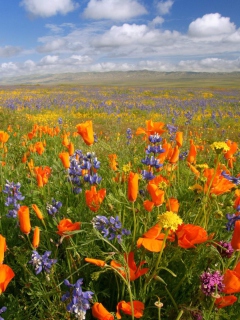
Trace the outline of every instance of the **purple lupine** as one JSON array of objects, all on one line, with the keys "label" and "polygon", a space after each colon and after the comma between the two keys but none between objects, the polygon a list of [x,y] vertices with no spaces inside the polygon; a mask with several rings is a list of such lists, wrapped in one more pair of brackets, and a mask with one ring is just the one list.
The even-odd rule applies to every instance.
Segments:
[{"label": "purple lupine", "polygon": [[[3,306],[0,310],[0,314],[4,313],[7,309],[7,307]],[[0,320],[4,320],[5,319],[0,316]]]},{"label": "purple lupine", "polygon": [[132,131],[129,127],[126,131],[127,137],[127,144],[130,144],[130,140],[132,139]]},{"label": "purple lupine", "polygon": [[224,288],[223,279],[223,277],[219,271],[210,272],[208,269],[208,271],[203,273],[200,277],[201,285],[201,289],[203,293],[207,296],[209,296],[213,294],[222,292]]},{"label": "purple lupine", "polygon": [[219,241],[218,243],[219,245],[217,247],[218,252],[219,252],[222,257],[231,258],[232,254],[233,256],[234,250],[230,242],[223,241]]},{"label": "purple lupine", "polygon": [[43,272],[50,273],[52,265],[56,263],[57,261],[57,259],[49,259],[50,254],[51,256],[51,251],[47,251],[41,256],[35,249],[32,254],[32,259],[28,262],[33,265],[36,275],[37,275],[43,271]]},{"label": "purple lupine", "polygon": [[126,235],[126,236],[130,235],[131,231],[124,228],[123,228],[118,216],[108,218],[104,216],[96,216],[96,217],[92,219],[93,226],[106,238],[111,241],[112,240],[116,239],[120,244],[122,241],[122,236]]},{"label": "purple lupine", "polygon": [[9,182],[7,179],[6,181],[5,188],[3,191],[3,193],[7,194],[7,197],[5,202],[5,206],[10,207],[12,207],[11,208],[6,216],[10,218],[15,218],[17,217],[17,213],[20,207],[20,204],[17,202],[25,199],[25,198],[20,191],[21,184],[18,181],[16,184],[13,182]]},{"label": "purple lupine", "polygon": [[158,169],[164,165],[161,162],[160,164],[160,160],[155,158],[156,157],[151,156],[151,157],[146,156],[145,159],[142,159],[141,162],[146,165],[148,166],[155,167],[157,169]]},{"label": "purple lupine", "polygon": [[240,220],[240,215],[232,214],[226,214],[226,217],[228,221],[226,225],[227,231],[229,231],[233,230],[235,226],[235,222],[239,220]]},{"label": "purple lupine", "polygon": [[151,180],[155,178],[155,174],[154,176],[153,173],[151,171],[143,170],[142,169],[141,174],[143,178],[143,179],[147,180]]},{"label": "purple lupine", "polygon": [[94,293],[90,291],[85,291],[85,293],[82,289],[83,279],[79,278],[75,284],[71,284],[68,280],[64,279],[64,283],[67,287],[71,288],[71,291],[66,292],[61,298],[63,302],[69,299],[71,299],[70,303],[67,306],[67,311],[75,315],[75,317],[79,320],[84,320],[86,315],[86,311],[90,309],[92,305],[90,305],[92,297]]},{"label": "purple lupine", "polygon": [[60,201],[56,201],[53,197],[52,202],[52,204],[47,204],[47,207],[46,208],[49,215],[51,215],[55,216],[55,214],[57,214],[59,210],[62,206],[62,203]]},{"label": "purple lupine", "polygon": [[236,185],[240,185],[240,177],[234,177],[228,174],[224,171],[222,171],[221,174],[223,177],[230,181],[234,184]]}]

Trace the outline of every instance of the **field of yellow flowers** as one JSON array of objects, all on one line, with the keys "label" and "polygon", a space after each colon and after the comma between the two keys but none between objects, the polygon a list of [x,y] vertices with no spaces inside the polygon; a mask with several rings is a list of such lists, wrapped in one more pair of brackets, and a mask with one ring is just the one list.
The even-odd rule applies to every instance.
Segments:
[{"label": "field of yellow flowers", "polygon": [[25,319],[92,319],[105,320],[124,319],[163,320],[240,319],[239,297],[240,289],[240,154],[239,146],[240,132],[240,90],[235,89],[213,88],[166,89],[141,87],[59,86],[8,86],[0,88],[0,319],[20,320]]}]

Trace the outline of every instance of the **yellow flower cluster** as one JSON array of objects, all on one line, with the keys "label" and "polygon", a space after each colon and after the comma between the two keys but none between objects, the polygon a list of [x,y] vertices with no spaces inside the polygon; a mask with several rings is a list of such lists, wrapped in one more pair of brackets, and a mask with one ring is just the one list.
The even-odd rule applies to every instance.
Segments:
[{"label": "yellow flower cluster", "polygon": [[158,215],[158,223],[164,228],[169,228],[173,231],[176,231],[178,227],[179,224],[180,226],[183,222],[181,218],[175,213],[171,211],[167,211],[167,212]]},{"label": "yellow flower cluster", "polygon": [[216,151],[216,153],[221,153],[223,151],[228,152],[226,151],[230,150],[229,146],[224,142],[214,142],[211,146],[212,149]]}]

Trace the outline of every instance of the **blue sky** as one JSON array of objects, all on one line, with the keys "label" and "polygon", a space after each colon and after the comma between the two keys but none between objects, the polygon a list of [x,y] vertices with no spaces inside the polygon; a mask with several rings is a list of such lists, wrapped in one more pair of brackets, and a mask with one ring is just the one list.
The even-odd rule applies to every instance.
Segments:
[{"label": "blue sky", "polygon": [[145,69],[166,72],[170,71],[225,72],[240,71],[240,0],[94,0],[1,0],[0,5],[0,76],[16,76],[21,75],[72,72],[91,72],[139,70]]}]

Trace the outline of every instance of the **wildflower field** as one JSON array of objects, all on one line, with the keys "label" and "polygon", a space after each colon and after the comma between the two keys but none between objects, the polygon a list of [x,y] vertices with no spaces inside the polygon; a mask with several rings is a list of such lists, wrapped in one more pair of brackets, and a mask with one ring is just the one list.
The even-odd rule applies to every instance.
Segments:
[{"label": "wildflower field", "polygon": [[6,86],[0,88],[0,310],[0,319],[20,320],[25,319],[96,319],[100,320],[129,319],[160,320],[240,319],[239,295],[240,291],[240,157],[239,143],[240,135],[240,90],[228,88],[173,88],[81,86]]}]

